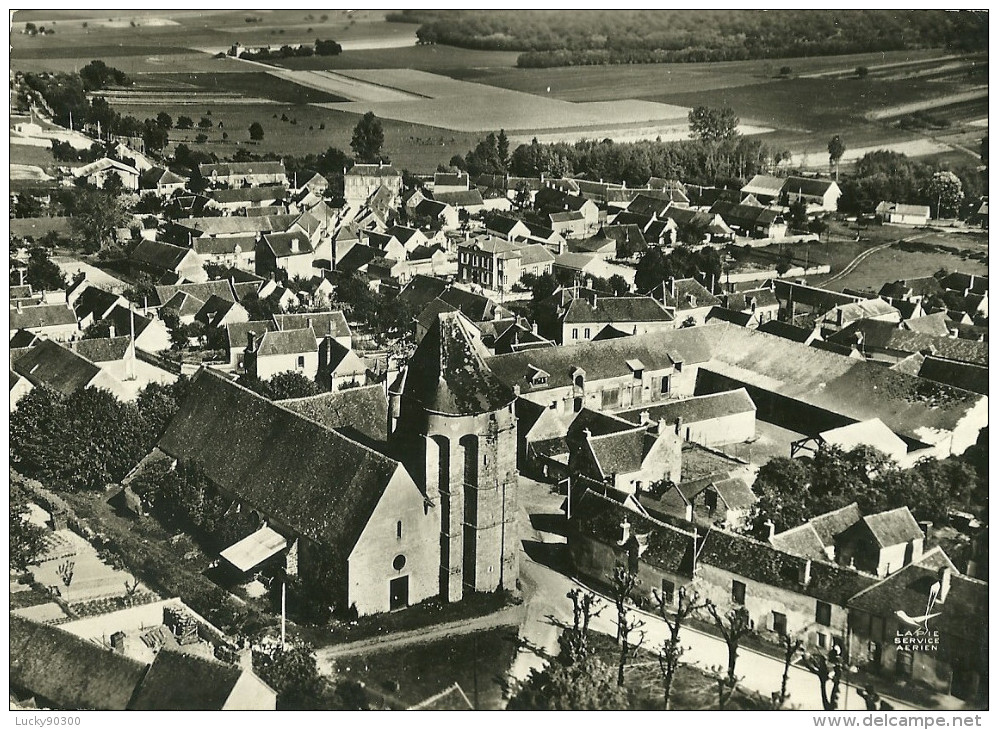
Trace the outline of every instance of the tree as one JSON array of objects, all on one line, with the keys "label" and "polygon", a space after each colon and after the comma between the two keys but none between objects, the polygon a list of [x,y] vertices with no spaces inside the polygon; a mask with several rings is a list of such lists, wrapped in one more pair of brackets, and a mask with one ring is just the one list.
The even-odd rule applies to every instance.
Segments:
[{"label": "tree", "polygon": [[125,73],[117,69],[107,66],[102,60],[94,60],[80,69],[79,76],[86,91],[96,91],[112,84],[123,86],[131,83]]},{"label": "tree", "polygon": [[[637,575],[623,566],[618,566],[614,569],[611,579],[611,597],[613,598],[617,614],[617,628],[616,641],[620,647],[619,656],[617,682],[620,687],[624,685],[624,672],[628,658],[640,647],[644,639],[644,633],[640,630],[646,624],[643,620],[630,618],[628,604],[632,599],[633,590],[640,584]],[[631,634],[636,631],[640,633],[637,643],[631,643]]]},{"label": "tree", "polygon": [[152,151],[160,151],[166,146],[169,141],[168,127],[165,126],[154,120],[147,119],[143,127],[143,141],[146,148]]},{"label": "tree", "polygon": [[147,441],[150,446],[157,440],[178,410],[180,403],[186,394],[190,381],[183,375],[177,380],[169,384],[164,384],[153,382],[146,385],[137,395],[136,404],[142,419]]},{"label": "tree", "polygon": [[808,218],[807,205],[805,201],[798,199],[789,205],[789,216],[792,227],[798,230],[802,229],[806,226]]},{"label": "tree", "polygon": [[9,531],[10,567],[15,570],[22,571],[37,560],[44,548],[45,530],[26,519],[29,512],[28,505],[29,493],[21,477],[12,471],[9,485]]},{"label": "tree", "polygon": [[193,120],[189,117],[184,115],[180,115],[177,119],[176,125],[177,129],[185,130],[193,128],[194,124]]},{"label": "tree", "polygon": [[213,126],[212,120],[207,116],[202,116],[198,123],[198,127],[202,129],[211,129]]},{"label": "tree", "polygon": [[780,638],[780,643],[783,653],[784,664],[779,693],[774,695],[774,709],[778,709],[784,705],[789,696],[788,689],[788,684],[790,668],[797,655],[802,652],[804,645],[804,641],[800,638],[791,636],[789,633],[783,633]]},{"label": "tree", "polygon": [[663,689],[664,709],[669,711],[673,684],[680,660],[685,651],[680,642],[680,635],[682,627],[689,618],[706,607],[706,602],[701,600],[698,591],[682,586],[677,591],[678,602],[676,610],[670,619],[669,610],[672,604],[672,597],[653,589],[653,595],[657,603],[660,615],[669,628],[669,636],[657,654],[663,681]]},{"label": "tree", "polygon": [[334,40],[316,40],[315,45],[315,54],[320,56],[337,55],[342,52],[342,46]]},{"label": "tree", "polygon": [[324,683],[323,679],[318,670],[316,655],[312,646],[306,643],[290,643],[286,646],[274,646],[272,652],[268,653],[254,651],[253,658],[254,672],[277,692],[277,708],[285,710],[311,710],[322,709],[319,701]]},{"label": "tree", "polygon": [[824,711],[838,710],[838,700],[840,692],[840,686],[847,668],[840,647],[836,644],[831,647],[826,656],[819,653],[805,653],[802,657],[802,664],[818,678]]},{"label": "tree", "polygon": [[255,121],[250,125],[249,129],[250,139],[256,141],[260,141],[264,139],[264,130],[261,124]]},{"label": "tree", "polygon": [[635,275],[635,287],[638,292],[648,292],[664,282],[669,277],[671,270],[664,254],[660,248],[656,247],[650,249],[642,256],[637,265]]},{"label": "tree", "polygon": [[27,281],[31,284],[35,291],[51,291],[65,289],[67,285],[65,276],[57,264],[51,261],[47,249],[40,247],[34,247],[30,250],[26,273]]},{"label": "tree", "polygon": [[164,111],[162,111],[157,114],[156,119],[156,123],[161,127],[167,130],[171,129],[173,126],[173,120],[170,114]]},{"label": "tree", "polygon": [[727,677],[733,684],[736,680],[735,671],[738,655],[738,651],[742,638],[752,631],[752,624],[750,616],[745,606],[736,606],[722,615],[714,604],[708,600],[706,608],[715,625],[721,633],[727,647],[728,656],[727,667]]},{"label": "tree", "polygon": [[369,111],[363,117],[355,127],[350,145],[360,162],[378,162],[384,142],[384,133],[381,120],[376,117],[374,113]]},{"label": "tree", "polygon": [[200,133],[195,136],[195,142],[198,144],[205,144],[208,140],[208,134]]},{"label": "tree", "polygon": [[531,205],[532,200],[529,185],[523,180],[517,183],[515,190],[514,204],[521,210],[525,209]]},{"label": "tree", "polygon": [[790,76],[792,72],[792,68],[788,64],[780,67],[780,77],[786,77]]},{"label": "tree", "polygon": [[738,134],[737,129],[739,121],[730,107],[712,108],[705,106],[698,106],[690,111],[688,117],[691,134],[696,139],[702,142],[715,143],[732,139]]},{"label": "tree", "polygon": [[115,229],[124,226],[129,218],[121,199],[106,192],[80,188],[73,192],[73,210],[71,215],[70,226],[77,244],[84,252],[93,253],[113,243]]},{"label": "tree", "polygon": [[510,158],[510,147],[509,140],[504,129],[501,129],[497,137],[497,150],[502,172],[505,173],[508,169]]},{"label": "tree", "polygon": [[855,70],[855,76],[860,79],[863,79],[867,77],[869,73],[868,67],[864,66],[858,66]]},{"label": "tree", "polygon": [[21,193],[17,195],[17,200],[13,207],[13,216],[16,218],[26,218],[37,217],[42,215],[44,208],[41,200],[35,196],[29,193]]},{"label": "tree", "polygon": [[828,149],[830,166],[834,166],[835,170],[835,179],[838,180],[839,163],[844,154],[846,147],[843,141],[839,135],[835,135],[830,140],[828,144]]},{"label": "tree", "polygon": [[322,390],[316,383],[300,373],[293,371],[287,371],[275,375],[266,382],[267,397],[273,400],[281,400],[306,397],[322,394]]},{"label": "tree", "polygon": [[784,457],[776,457],[767,462],[760,469],[752,490],[760,497],[754,510],[753,521],[760,537],[768,538],[766,523],[771,522],[777,531],[782,531],[802,524],[814,514],[809,498],[811,476],[809,466],[804,460]]},{"label": "tree", "polygon": [[960,178],[951,171],[940,171],[933,174],[926,184],[924,191],[924,196],[930,206],[934,208],[936,218],[940,218],[944,214],[956,216],[964,199],[963,187]]}]

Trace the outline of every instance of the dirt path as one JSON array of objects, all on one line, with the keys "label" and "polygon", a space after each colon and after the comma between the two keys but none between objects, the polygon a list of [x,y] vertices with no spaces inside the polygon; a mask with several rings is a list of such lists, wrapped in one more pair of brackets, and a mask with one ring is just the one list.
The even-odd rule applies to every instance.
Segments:
[{"label": "dirt path", "polygon": [[391,649],[418,643],[426,643],[436,640],[506,626],[518,626],[522,621],[525,610],[525,605],[514,606],[483,616],[381,636],[320,648],[316,653],[320,671],[331,672],[335,658]]},{"label": "dirt path", "polygon": [[892,106],[865,114],[867,120],[878,120],[895,117],[940,107],[988,97],[989,91],[988,86],[960,93],[941,96],[926,100]]}]

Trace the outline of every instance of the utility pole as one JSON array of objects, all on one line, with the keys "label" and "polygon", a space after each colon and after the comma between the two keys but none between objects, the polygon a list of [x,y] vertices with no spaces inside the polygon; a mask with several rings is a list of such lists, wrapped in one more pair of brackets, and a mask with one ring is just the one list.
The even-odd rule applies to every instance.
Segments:
[{"label": "utility pole", "polygon": [[286,649],[286,576],[282,577],[281,594],[281,639],[282,649]]},{"label": "utility pole", "polygon": [[135,345],[134,316],[133,302],[129,302],[129,316],[130,330],[131,356],[129,362],[129,370],[128,379],[132,381],[136,380],[135,363],[136,356]]}]

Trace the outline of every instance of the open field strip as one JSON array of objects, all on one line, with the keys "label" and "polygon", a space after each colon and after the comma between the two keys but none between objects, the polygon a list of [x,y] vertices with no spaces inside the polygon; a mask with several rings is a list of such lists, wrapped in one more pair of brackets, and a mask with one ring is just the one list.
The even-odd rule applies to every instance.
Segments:
[{"label": "open field strip", "polygon": [[[583,140],[603,139],[609,137],[619,143],[652,140],[667,142],[690,139],[689,123],[676,123],[674,124],[656,125],[593,127],[560,130],[556,132],[541,131],[534,133],[527,131],[509,136],[512,144],[528,144],[535,138],[541,143],[566,142],[571,143]],[[741,124],[737,130],[743,135],[753,135],[771,133],[774,129],[761,126]]]},{"label": "open field strip", "polygon": [[[919,157],[948,152],[952,149],[949,145],[929,139],[893,143],[886,143],[846,150],[839,165],[857,161],[868,153],[880,150],[892,151],[912,157]],[[802,153],[800,156],[795,151],[794,158],[794,164],[809,168],[828,169],[828,155],[827,150]]]},{"label": "open field strip", "polygon": [[880,120],[912,113],[988,97],[988,86],[982,86],[969,91],[938,97],[931,99],[899,105],[867,113],[866,118],[872,120]]},{"label": "open field strip", "polygon": [[987,116],[985,118],[972,121],[965,123],[969,126],[980,128],[988,128],[989,124],[989,120]]},{"label": "open field strip", "polygon": [[[866,68],[872,72],[888,69],[894,69],[908,67],[913,67],[938,63],[942,61],[958,60],[962,58],[960,55],[945,55],[930,59],[924,59],[878,64],[867,64]],[[830,77],[842,75],[852,75],[855,71],[856,66],[849,68],[841,68],[801,75],[802,78],[809,78]]]},{"label": "open field strip", "polygon": [[425,95],[410,92],[390,86],[351,78],[344,74],[331,71],[302,71],[270,70],[267,72],[276,77],[291,81],[297,84],[336,95],[354,102],[367,102],[376,103],[410,101],[431,98]]},{"label": "open field strip", "polygon": [[207,103],[215,105],[241,105],[274,104],[279,103],[269,99],[245,96],[237,93],[222,92],[192,89],[184,92],[172,91],[174,92],[117,91],[103,94],[109,103],[136,106],[179,105],[203,105]]}]

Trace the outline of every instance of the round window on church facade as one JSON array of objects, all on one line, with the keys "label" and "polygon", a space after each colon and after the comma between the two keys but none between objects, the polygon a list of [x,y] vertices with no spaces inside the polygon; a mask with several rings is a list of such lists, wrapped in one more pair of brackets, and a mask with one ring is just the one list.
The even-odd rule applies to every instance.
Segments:
[{"label": "round window on church facade", "polygon": [[406,564],[406,560],[405,556],[400,554],[395,557],[392,564],[394,569],[398,571],[402,570]]}]

